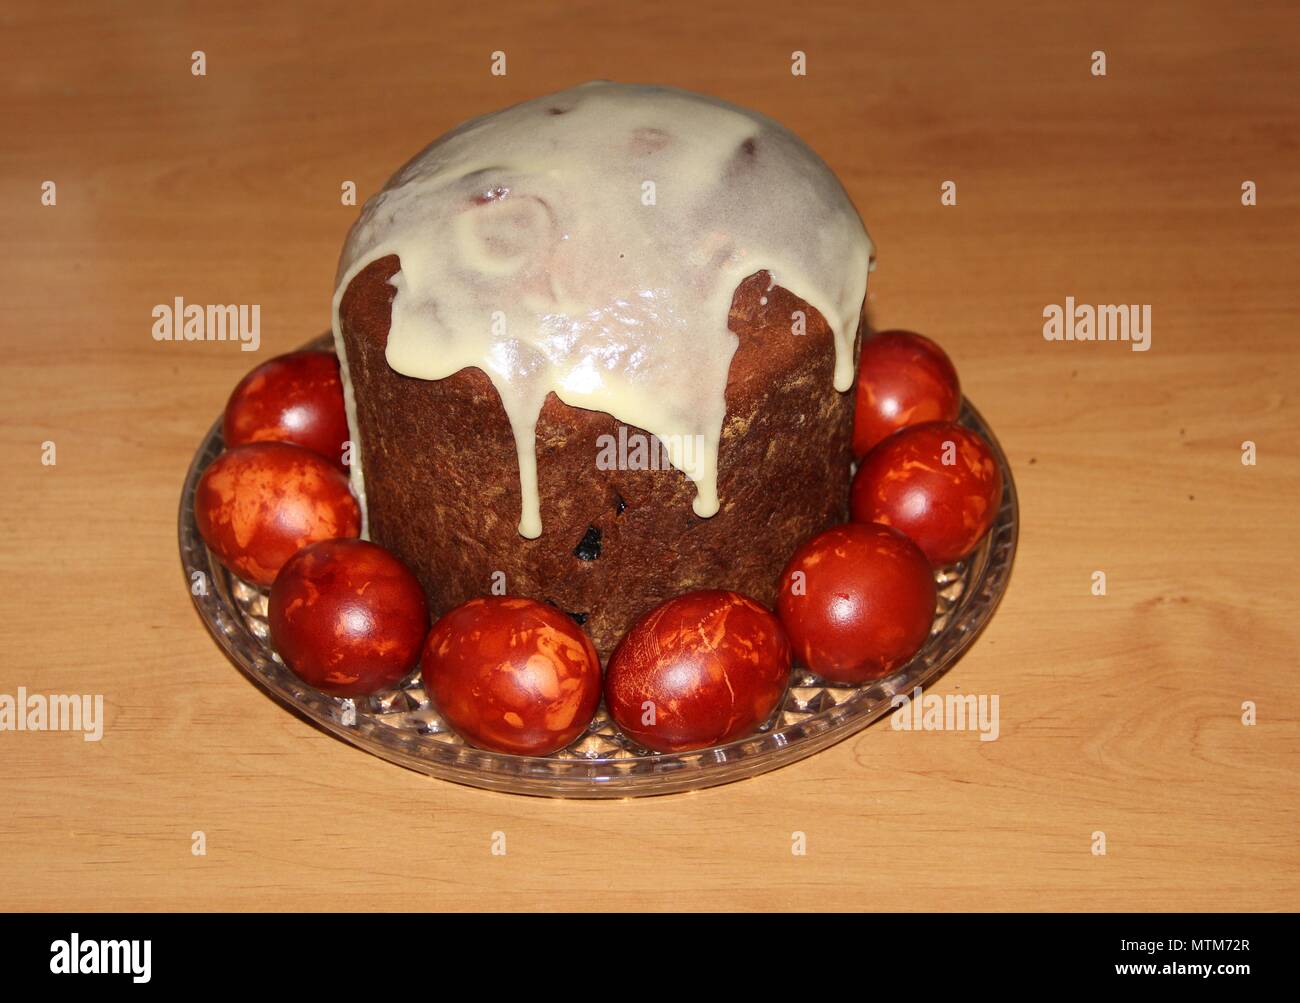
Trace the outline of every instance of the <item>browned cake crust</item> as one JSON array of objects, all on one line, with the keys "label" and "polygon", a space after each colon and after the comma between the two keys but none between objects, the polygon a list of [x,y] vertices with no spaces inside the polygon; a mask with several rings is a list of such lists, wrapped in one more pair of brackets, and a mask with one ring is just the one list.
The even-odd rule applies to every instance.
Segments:
[{"label": "browned cake crust", "polygon": [[[435,382],[399,375],[384,360],[398,259],[392,255],[372,263],[352,280],[340,303],[341,330],[353,387],[372,539],[403,557],[424,585],[434,616],[470,598],[492,592],[494,572],[503,572],[506,591],[550,602],[582,621],[604,659],[639,614],[682,592],[704,588],[734,589],[772,606],[780,572],[799,542],[847,516],[853,395],[835,391],[833,334],[819,313],[779,286],[767,291],[768,275],[763,271],[742,282],[734,296],[728,325],[741,339],[731,366],[718,468],[719,513],[704,520],[693,513],[694,484],[678,470],[604,470],[597,466],[601,435],[619,436],[620,423],[605,413],[569,407],[551,393],[542,408],[537,431],[537,464],[543,535],[527,540],[517,533],[521,502],[514,437],[494,386],[482,371],[470,368]],[[807,334],[792,335],[790,316],[797,309],[807,314]]]}]

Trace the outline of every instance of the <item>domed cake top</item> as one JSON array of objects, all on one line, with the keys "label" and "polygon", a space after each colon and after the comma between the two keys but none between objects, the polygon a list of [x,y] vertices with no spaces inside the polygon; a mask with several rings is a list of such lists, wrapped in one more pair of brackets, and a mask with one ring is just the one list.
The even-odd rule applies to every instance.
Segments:
[{"label": "domed cake top", "polygon": [[[396,372],[423,379],[442,379],[470,366],[481,369],[496,387],[515,436],[523,501],[519,533],[532,538],[542,532],[534,440],[537,417],[549,392],[571,406],[600,410],[661,439],[671,462],[695,483],[698,516],[717,512],[717,462],[729,368],[739,340],[727,327],[733,295],[741,281],[761,271],[822,314],[835,336],[835,387],[847,391],[853,382],[852,349],[874,249],[861,220],[831,169],[796,136],[767,117],[700,94],[664,87],[593,82],[474,119],[438,139],[398,172],[367,204],[343,247],[334,300],[334,327],[343,359],[338,307],[351,278],[381,256],[399,257],[386,358]],[[355,486],[364,502],[362,449],[353,462]]]}]

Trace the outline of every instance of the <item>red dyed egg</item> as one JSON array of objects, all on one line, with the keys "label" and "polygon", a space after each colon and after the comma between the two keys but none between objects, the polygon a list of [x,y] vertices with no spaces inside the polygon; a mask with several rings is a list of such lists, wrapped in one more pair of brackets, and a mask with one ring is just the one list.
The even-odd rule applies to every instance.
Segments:
[{"label": "red dyed egg", "polygon": [[357,536],[361,514],[343,473],[314,452],[295,445],[266,442],[241,446],[221,454],[206,470],[198,483],[195,499],[196,523],[206,544],[229,569],[246,580],[269,587],[284,564],[302,547],[322,540]]},{"label": "red dyed egg", "polygon": [[750,732],[769,717],[789,685],[791,649],[780,622],[768,609],[742,594],[726,591],[697,591],[667,601],[638,620],[610,656],[605,683],[606,708],[623,732],[646,748],[664,752],[697,749],[725,743]]},{"label": "red dyed egg", "polygon": [[937,595],[931,566],[919,548],[900,533],[885,526],[851,523],[831,528],[800,546],[783,573],[777,608],[798,659],[815,673],[829,680],[856,683],[883,677],[907,662],[928,639],[936,609]]},{"label": "red dyed egg", "polygon": [[276,441],[296,444],[312,450],[343,468],[343,449],[349,436],[338,360],[333,353],[322,351],[300,351],[276,357],[251,370],[235,388],[226,406],[223,423],[223,437],[227,447],[262,441]]},{"label": "red dyed egg", "polygon": [[546,604],[521,597],[502,596],[473,599],[450,611],[435,624],[428,637],[421,660],[423,678],[433,704],[448,723],[470,743],[483,748],[522,755],[543,756],[564,748],[584,732],[599,705],[601,686],[600,660],[589,638],[568,615]]},{"label": "red dyed egg", "polygon": [[1000,505],[1003,486],[1001,472],[989,445],[976,433],[952,422],[934,422],[903,429],[881,442],[863,460],[852,484],[851,505],[854,521],[875,522],[895,527],[909,537],[935,565],[949,564],[970,554],[989,529]]},{"label": "red dyed egg", "polygon": [[948,356],[938,344],[922,335],[905,331],[889,331],[877,334],[864,342],[861,352],[857,385],[853,439],[854,456],[860,457],[893,432],[903,427],[936,420],[951,421],[956,419],[960,410],[961,396],[958,374]]},{"label": "red dyed egg", "polygon": [[378,545],[355,539],[326,540],[303,548],[282,567],[270,592],[268,618],[272,639],[285,664],[303,681],[323,691],[342,696],[363,696],[395,686],[417,662],[430,623],[425,599],[417,579],[399,559]]}]

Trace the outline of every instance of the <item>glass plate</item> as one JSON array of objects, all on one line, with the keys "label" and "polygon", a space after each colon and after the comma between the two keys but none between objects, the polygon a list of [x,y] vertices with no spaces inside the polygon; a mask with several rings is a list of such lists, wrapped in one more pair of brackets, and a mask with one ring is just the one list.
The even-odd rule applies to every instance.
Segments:
[{"label": "glass plate", "polygon": [[[908,665],[886,678],[855,686],[829,682],[796,667],[783,703],[756,733],[725,745],[684,753],[651,753],[622,736],[602,706],[586,732],[567,749],[547,757],[529,757],[482,750],[465,744],[431,707],[417,670],[397,689],[366,698],[334,698],[305,685],[286,668],[271,645],[267,620],[267,591],[247,584],[227,571],[208,550],[197,529],[193,509],[195,489],[202,472],[223,449],[219,419],[199,447],[186,477],[179,508],[179,546],[186,579],[199,613],[227,655],[254,682],[322,728],[383,759],[446,780],[501,792],[572,798],[614,798],[684,792],[747,778],[789,764],[849,737],[889,711],[892,697],[929,685],[957,661],[988,622],[1007,588],[1018,537],[1018,505],[1012,474],[1000,446],[977,411],[965,400],[959,421],[986,437],[1003,472],[1004,493],[993,529],[969,559],[937,571],[938,609],[929,640]],[[195,572],[203,573],[203,594],[194,594]]]}]

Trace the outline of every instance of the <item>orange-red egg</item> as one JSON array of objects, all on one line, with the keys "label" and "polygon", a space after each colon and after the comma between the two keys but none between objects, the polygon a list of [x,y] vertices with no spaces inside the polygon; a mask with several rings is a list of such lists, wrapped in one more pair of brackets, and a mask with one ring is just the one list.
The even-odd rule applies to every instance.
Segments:
[{"label": "orange-red egg", "polygon": [[360,522],[359,506],[349,491],[347,478],[341,470],[315,453],[300,446],[270,442],[245,445],[224,452],[205,470],[196,489],[195,510],[197,525],[206,544],[224,565],[240,577],[262,586],[270,586],[283,565],[302,547],[323,540],[358,536]]},{"label": "orange-red egg", "polygon": [[851,505],[854,521],[880,523],[898,529],[918,545],[932,563],[943,566],[969,556],[990,528],[1000,505],[1003,488],[1001,470],[989,445],[976,433],[953,422],[933,422],[902,429],[879,443],[863,460],[852,484]]},{"label": "orange-red egg", "polygon": [[541,757],[567,747],[587,728],[599,704],[601,688],[600,660],[589,637],[568,615],[546,604],[522,597],[498,596],[473,599],[446,613],[430,631],[421,660],[421,671],[431,701],[447,723],[471,744],[488,750]]},{"label": "orange-red egg", "polygon": [[951,360],[939,345],[922,335],[905,331],[887,331],[872,336],[863,343],[860,357],[856,393],[853,444],[854,455],[860,457],[899,428],[936,420],[951,421],[958,417],[961,401],[959,378]]},{"label": "orange-red egg", "polygon": [[276,441],[296,444],[312,450],[343,468],[344,448],[349,436],[338,359],[331,351],[299,351],[275,357],[251,370],[234,389],[228,401],[223,417],[223,438],[227,447],[262,441]]},{"label": "orange-red egg", "polygon": [[902,534],[885,526],[852,523],[830,528],[800,546],[783,573],[777,608],[799,662],[826,679],[857,684],[889,674],[912,658],[929,636],[938,600],[932,569],[924,554]]},{"label": "orange-red egg", "polygon": [[424,593],[414,575],[400,560],[382,547],[357,539],[324,540],[301,550],[282,567],[269,594],[268,619],[273,643],[285,663],[299,678],[322,691],[343,696],[362,696],[389,689],[402,680],[417,661],[430,624]]},{"label": "orange-red egg", "polygon": [[644,747],[662,752],[698,749],[729,742],[755,729],[771,715],[788,687],[792,652],[781,624],[770,611],[749,597],[731,591],[699,591],[676,597],[654,609],[637,621],[610,656],[605,685],[606,708],[622,731]]}]

